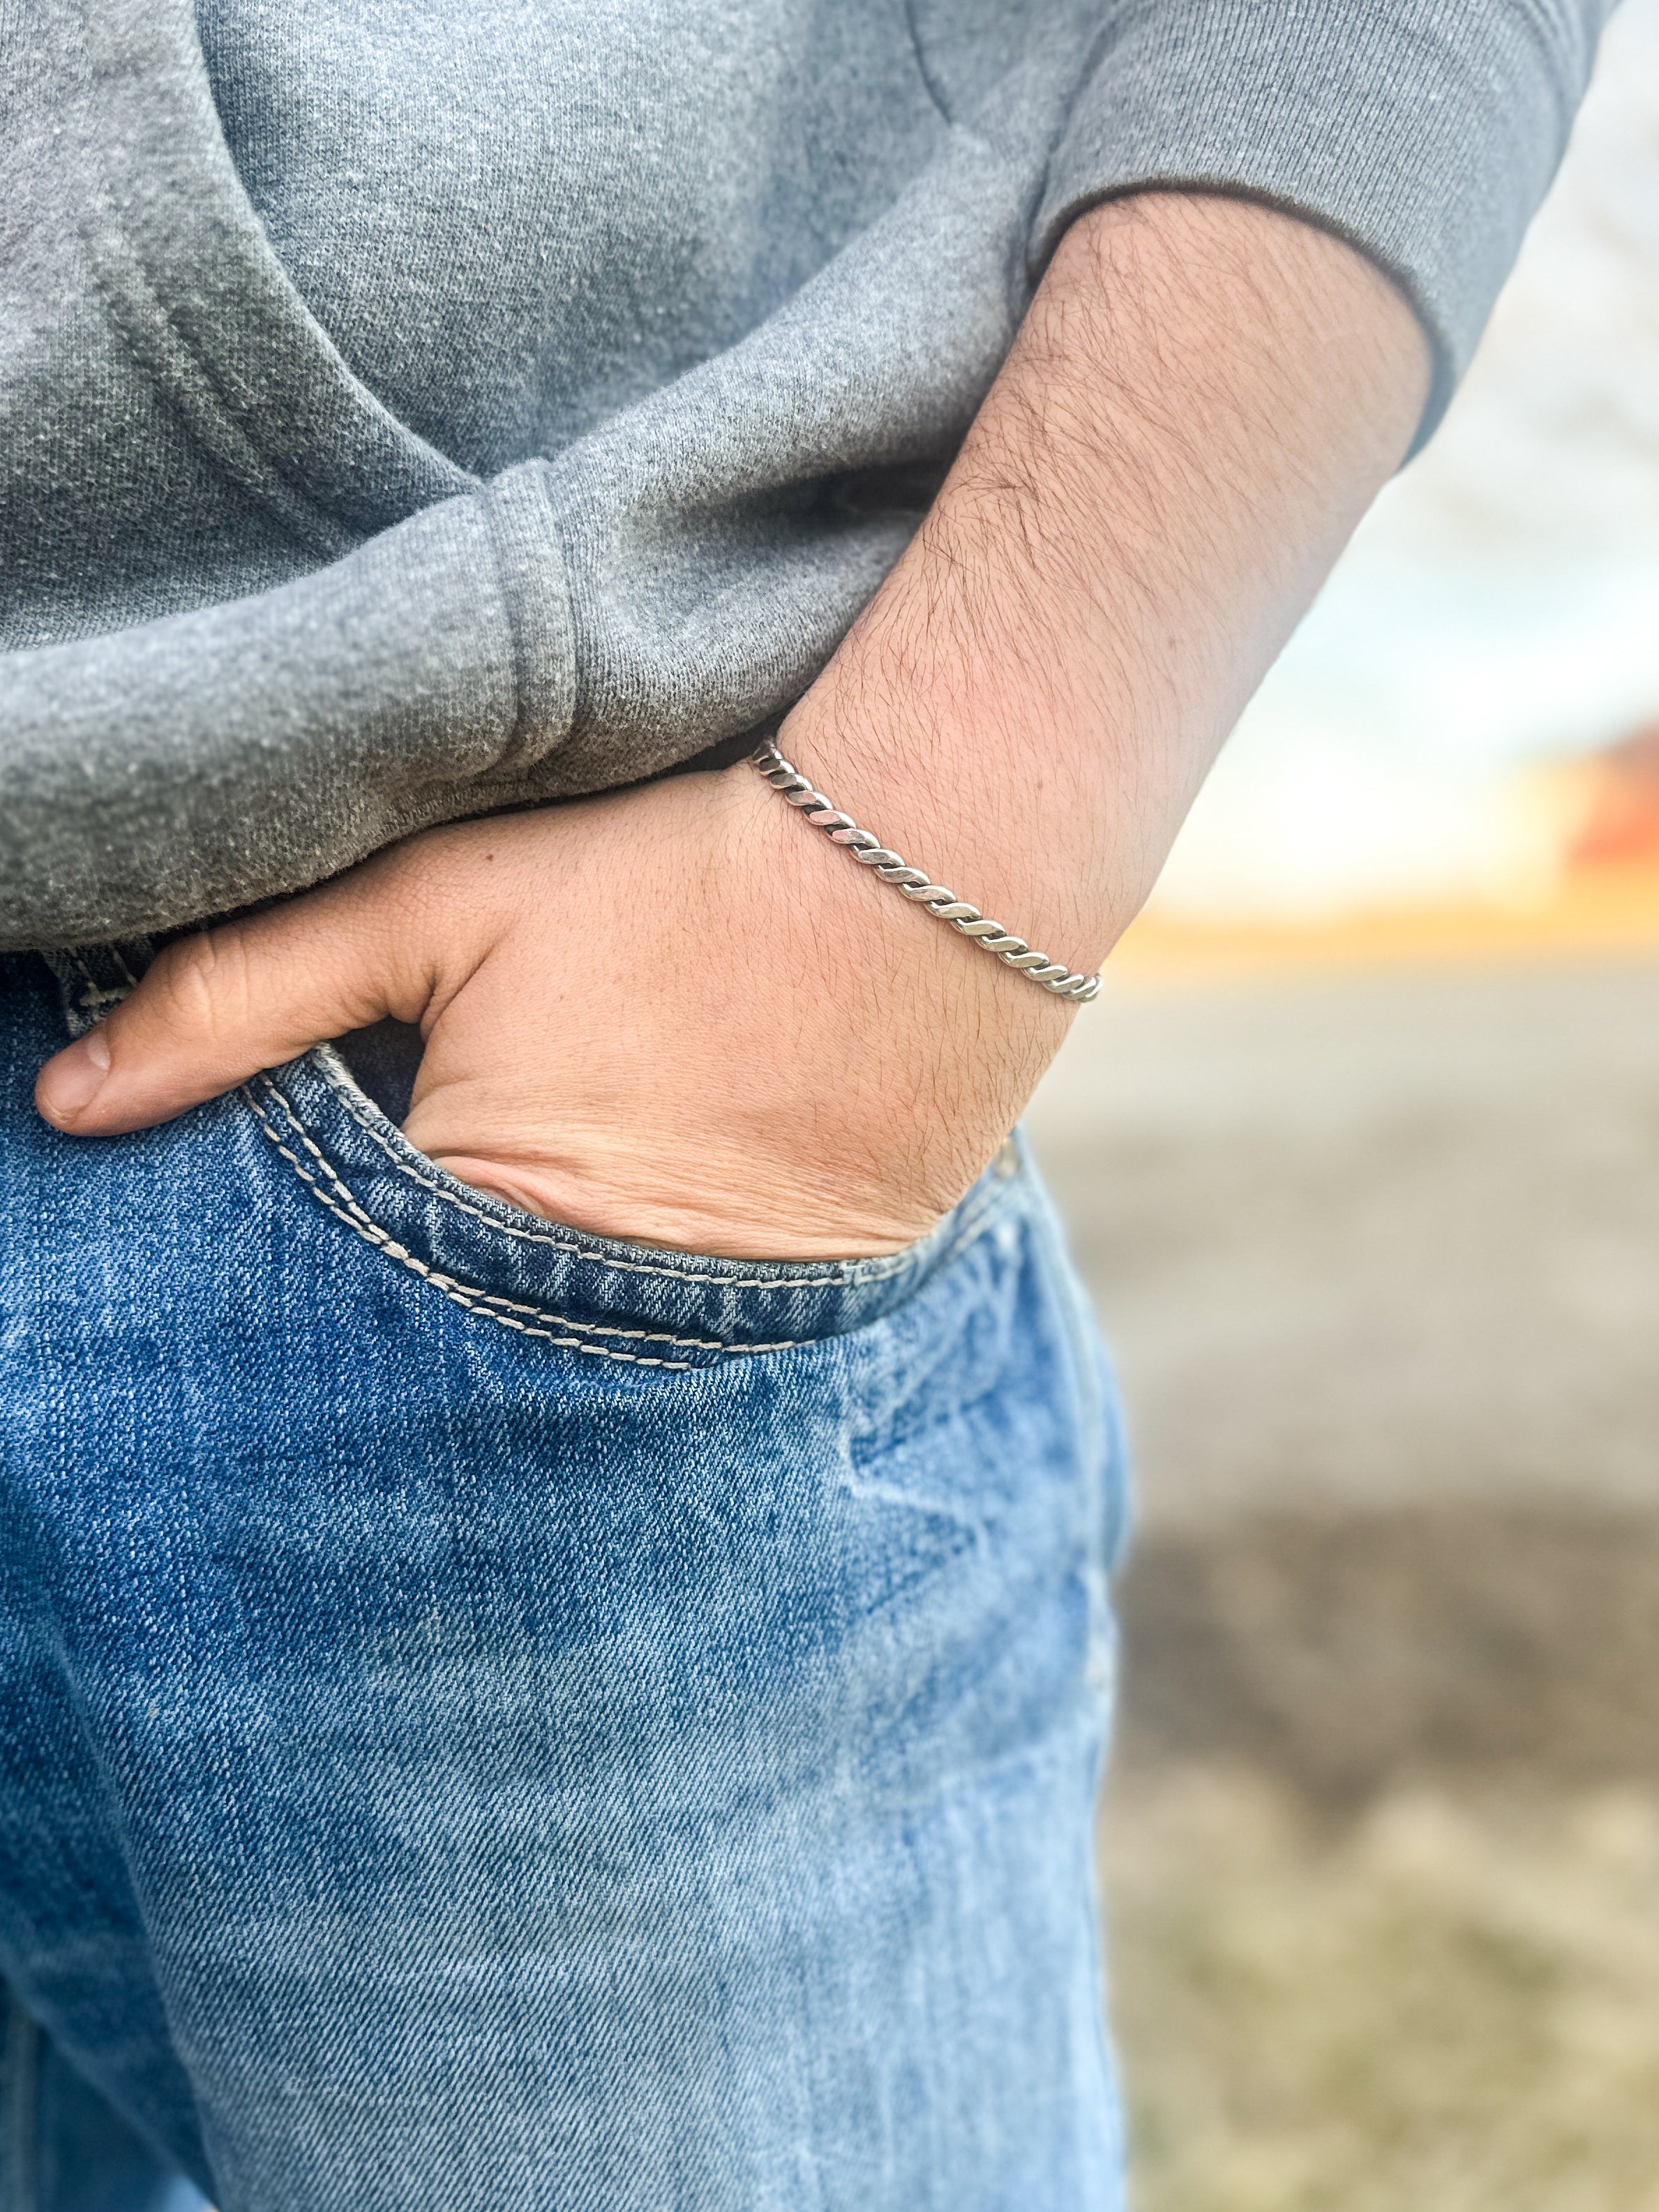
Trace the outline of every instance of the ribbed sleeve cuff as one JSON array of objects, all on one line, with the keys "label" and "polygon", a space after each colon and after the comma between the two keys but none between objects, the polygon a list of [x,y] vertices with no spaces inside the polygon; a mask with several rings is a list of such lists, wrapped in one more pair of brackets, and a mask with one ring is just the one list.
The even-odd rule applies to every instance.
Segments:
[{"label": "ribbed sleeve cuff", "polygon": [[1365,251],[1401,287],[1423,320],[1435,354],[1435,374],[1419,444],[1443,414],[1560,157],[1610,0],[1132,0],[1115,9],[1051,167],[1035,238],[1041,261],[1069,222],[1098,200],[1146,187],[1214,189],[1254,197],[1319,223]]}]

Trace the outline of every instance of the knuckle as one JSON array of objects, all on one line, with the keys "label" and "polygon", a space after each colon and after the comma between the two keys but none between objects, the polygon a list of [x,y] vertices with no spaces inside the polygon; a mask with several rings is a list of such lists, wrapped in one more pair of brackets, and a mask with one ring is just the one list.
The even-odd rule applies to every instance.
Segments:
[{"label": "knuckle", "polygon": [[169,1027],[210,1037],[225,1030],[242,1026],[254,1005],[253,966],[244,927],[234,923],[175,941],[159,956],[146,981],[153,980],[153,1004]]}]

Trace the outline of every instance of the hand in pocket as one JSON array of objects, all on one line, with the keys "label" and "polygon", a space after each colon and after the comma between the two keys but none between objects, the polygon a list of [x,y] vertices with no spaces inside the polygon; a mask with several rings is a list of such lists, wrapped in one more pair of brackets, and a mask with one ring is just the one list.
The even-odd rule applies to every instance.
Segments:
[{"label": "hand in pocket", "polygon": [[826,1257],[890,1251],[923,1233],[956,1201],[1001,1139],[1064,1025],[1060,1010],[866,877],[805,826],[748,768],[671,779],[600,799],[433,831],[387,851],[335,882],[255,916],[174,941],[103,1024],[42,1069],[37,1099],[46,1119],[74,1135],[113,1135],[161,1121],[326,1039],[389,1015],[419,1024],[426,1045],[405,1133],[450,1173],[522,1207],[602,1234],[738,1256]]}]

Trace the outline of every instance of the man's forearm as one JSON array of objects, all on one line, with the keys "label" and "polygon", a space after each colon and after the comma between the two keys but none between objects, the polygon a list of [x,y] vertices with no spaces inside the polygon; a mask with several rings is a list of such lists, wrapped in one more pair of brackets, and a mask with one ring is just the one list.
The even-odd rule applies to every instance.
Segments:
[{"label": "man's forearm", "polygon": [[[918,539],[787,728],[784,747],[843,808],[1055,958],[1097,962],[1140,905],[1213,756],[1369,501],[1407,450],[1428,387],[1428,351],[1413,314],[1390,283],[1353,250],[1300,222],[1238,200],[1167,193],[1109,204],[1083,218],[1062,242],[1015,347]],[[1037,998],[988,963],[975,963],[998,994]]]},{"label": "man's forearm", "polygon": [[[167,948],[125,1004],[42,1071],[41,1109],[61,1127],[91,1135],[142,1127],[386,1011],[422,1024],[427,1042],[407,1134],[463,1180],[579,1228],[732,1255],[820,1258],[896,1249],[955,1203],[1007,1132],[1065,1032],[1066,1009],[889,891],[800,823],[748,769],[635,787],[596,800],[428,833],[310,895]],[[782,734],[785,747],[840,806],[1053,957],[1091,965],[1134,913],[1214,750],[1413,429],[1426,378],[1425,349],[1406,306],[1356,253],[1304,227],[1243,204],[1166,196],[1105,208],[1075,226],[925,528]]]}]

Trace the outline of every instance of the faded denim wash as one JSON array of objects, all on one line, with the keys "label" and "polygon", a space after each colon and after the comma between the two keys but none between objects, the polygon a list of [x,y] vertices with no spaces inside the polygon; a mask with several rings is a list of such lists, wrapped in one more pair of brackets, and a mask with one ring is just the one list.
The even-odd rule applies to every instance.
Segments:
[{"label": "faded denim wash", "polygon": [[1097,1342],[1031,1167],[1016,1143],[934,1235],[893,1260],[825,1265],[729,1262],[603,1242],[514,1212],[434,1169],[325,1050],[148,1134],[76,1144],[31,1113],[37,1064],[119,985],[119,966],[21,956],[0,965],[0,1962],[17,2000],[8,2043],[6,2212],[184,2212],[186,2176],[233,2212],[1111,2212],[1119,2203],[1119,2129],[1101,2022],[1090,1826],[1112,1674],[1106,1575],[1121,1524],[1121,1453]]}]

